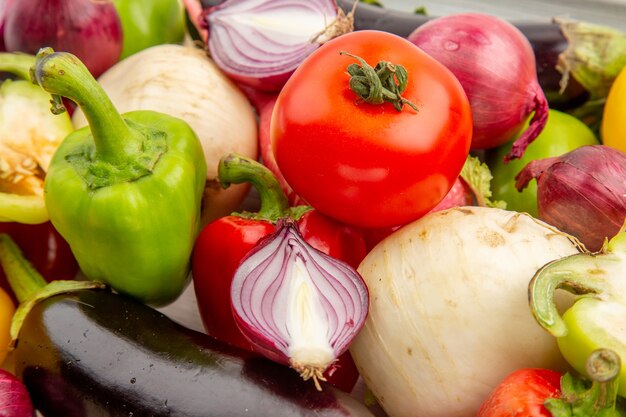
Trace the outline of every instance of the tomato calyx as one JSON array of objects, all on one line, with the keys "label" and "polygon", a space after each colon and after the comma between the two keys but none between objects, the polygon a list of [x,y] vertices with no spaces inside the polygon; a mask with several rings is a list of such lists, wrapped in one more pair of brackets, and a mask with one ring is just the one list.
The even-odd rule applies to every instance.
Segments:
[{"label": "tomato calyx", "polygon": [[349,82],[351,90],[359,97],[359,101],[364,101],[371,104],[381,104],[385,102],[391,102],[397,111],[402,111],[404,104],[408,105],[417,112],[418,110],[417,106],[410,101],[400,96],[406,89],[408,81],[408,72],[402,65],[396,64],[386,61],[379,61],[375,67],[373,67],[360,57],[344,51],[339,51],[340,55],[345,55],[353,58],[359,61],[360,65],[355,63],[348,65],[347,72],[351,77]]}]

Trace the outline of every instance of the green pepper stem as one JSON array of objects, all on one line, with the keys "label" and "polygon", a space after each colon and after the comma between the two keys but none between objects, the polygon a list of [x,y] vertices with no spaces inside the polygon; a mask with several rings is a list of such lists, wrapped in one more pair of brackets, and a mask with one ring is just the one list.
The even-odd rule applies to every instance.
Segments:
[{"label": "green pepper stem", "polygon": [[260,200],[260,208],[255,218],[263,219],[274,222],[287,215],[289,208],[288,200],[279,183],[269,169],[260,163],[250,158],[238,154],[230,153],[221,158],[218,167],[218,178],[222,187],[227,188],[230,184],[251,183],[258,192]]},{"label": "green pepper stem", "polygon": [[588,385],[569,374],[564,375],[561,381],[561,397],[548,399],[544,405],[549,410],[553,417],[573,417],[577,416],[596,417],[617,417],[621,415],[616,409],[616,403],[619,385],[619,379],[621,364],[620,358],[614,351],[607,349],[598,349],[591,354],[586,362],[587,373],[592,382],[591,387],[587,388]]},{"label": "green pepper stem", "polygon": [[48,284],[45,280],[30,263],[26,260],[21,251],[10,236],[4,233],[0,235],[0,262],[10,285],[15,295],[20,303],[28,299],[39,290]]},{"label": "green pepper stem", "polygon": [[122,165],[140,153],[143,138],[139,133],[129,128],[102,88],[81,61],[72,54],[63,52],[55,52],[50,48],[43,48],[37,55],[37,59],[34,70],[34,80],[45,90],[55,96],[67,97],[76,103],[82,110],[89,124],[99,159],[115,165]]},{"label": "green pepper stem", "polygon": [[36,61],[35,56],[29,54],[13,52],[14,53],[3,52],[5,53],[0,53],[0,71],[13,74],[24,80],[30,80],[30,70],[34,65]]},{"label": "green pepper stem", "polygon": [[594,296],[606,292],[609,285],[606,281],[604,274],[591,275],[587,272],[594,267],[599,273],[602,269],[598,264],[599,256],[588,253],[578,253],[550,262],[539,269],[529,283],[528,294],[531,311],[539,324],[556,337],[561,337],[566,335],[568,331],[565,323],[559,314],[554,298],[555,290],[563,289],[577,295],[583,295]]}]

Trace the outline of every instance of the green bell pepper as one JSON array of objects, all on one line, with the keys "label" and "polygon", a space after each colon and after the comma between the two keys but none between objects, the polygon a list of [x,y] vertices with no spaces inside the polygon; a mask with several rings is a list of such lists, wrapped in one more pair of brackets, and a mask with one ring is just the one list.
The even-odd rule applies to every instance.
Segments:
[{"label": "green bell pepper", "polygon": [[487,163],[493,176],[491,186],[494,199],[505,201],[507,209],[522,212],[526,212],[536,217],[538,216],[537,199],[537,186],[536,181],[532,181],[523,191],[518,191],[515,185],[515,177],[530,161],[552,157],[559,156],[581,146],[599,144],[592,130],[582,122],[571,115],[550,109],[546,126],[536,139],[527,148],[522,158],[504,163],[504,156],[508,154],[512,146],[513,141],[487,152]]},{"label": "green bell pepper", "polygon": [[[626,221],[620,232],[604,245],[601,251],[597,253],[585,252],[553,261],[539,269],[529,284],[529,299],[532,312],[539,324],[557,338],[557,344],[566,361],[581,374],[588,375],[585,366],[586,358],[597,349],[604,348],[612,350],[620,356],[623,363],[626,358],[626,335],[624,321],[626,314]],[[577,295],[575,302],[560,316],[554,298],[557,289],[562,289]],[[620,370],[618,395],[626,398],[626,368]]]},{"label": "green bell pepper", "polygon": [[170,43],[181,43],[185,33],[185,18],[183,6],[181,0],[114,0],[114,4],[118,12],[123,30],[123,47],[120,59],[127,57],[139,51],[155,45]]},{"label": "green bell pepper", "polygon": [[200,225],[200,206],[206,179],[206,163],[200,141],[187,122],[155,111],[135,111],[120,115],[101,87],[78,58],[68,53],[56,53],[47,47],[38,54],[34,72],[35,81],[57,99],[61,96],[71,99],[81,107],[90,125],[67,136],[52,159],[44,185],[45,201],[52,223],[69,244],[85,276],[91,280],[107,283],[116,290],[147,303],[162,304],[170,302],[179,295],[188,281],[190,256]]},{"label": "green bell pepper", "polygon": [[49,110],[50,95],[30,81],[29,69],[35,62],[35,56],[21,53],[0,53],[0,71],[14,74],[18,78],[0,81],[0,222],[17,222],[27,224],[39,224],[48,221],[48,214],[45,207],[43,193],[44,176],[54,152],[65,136],[74,130],[68,114],[56,118]]}]

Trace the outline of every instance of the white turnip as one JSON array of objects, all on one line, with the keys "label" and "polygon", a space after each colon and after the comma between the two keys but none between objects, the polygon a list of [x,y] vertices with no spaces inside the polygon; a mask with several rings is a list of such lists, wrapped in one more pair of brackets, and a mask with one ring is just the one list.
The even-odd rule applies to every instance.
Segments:
[{"label": "white turnip", "polygon": [[390,417],[473,417],[488,394],[506,375],[519,368],[540,367],[561,370],[564,365],[555,340],[535,322],[528,304],[528,285],[535,272],[549,261],[575,253],[582,249],[575,239],[528,215],[496,208],[476,207],[460,207],[432,213],[396,231],[381,242],[371,251],[358,268],[369,287],[371,303],[368,320],[352,345],[350,351],[365,382]]}]

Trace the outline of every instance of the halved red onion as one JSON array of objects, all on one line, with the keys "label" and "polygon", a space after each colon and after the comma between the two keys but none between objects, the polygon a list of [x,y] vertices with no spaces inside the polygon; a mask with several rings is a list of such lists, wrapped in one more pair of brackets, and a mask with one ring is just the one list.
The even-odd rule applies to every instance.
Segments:
[{"label": "halved red onion", "polygon": [[346,16],[333,0],[227,0],[218,5],[207,9],[203,12],[203,22],[209,31],[208,46],[212,58],[221,69],[235,80],[259,89],[278,91],[303,60],[323,43],[330,39],[353,29],[352,14]]},{"label": "halved red onion", "polygon": [[234,318],[241,331],[251,342],[258,351],[270,359],[290,366],[305,379],[312,378],[319,390],[319,380],[324,380],[323,373],[349,346],[362,327],[367,316],[369,305],[369,294],[365,282],[357,271],[345,263],[327,255],[309,245],[302,237],[295,222],[283,219],[278,225],[276,232],[262,240],[244,259],[236,272],[231,285],[231,300]]}]

